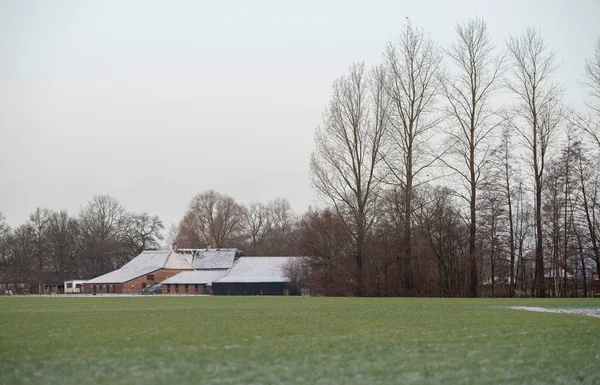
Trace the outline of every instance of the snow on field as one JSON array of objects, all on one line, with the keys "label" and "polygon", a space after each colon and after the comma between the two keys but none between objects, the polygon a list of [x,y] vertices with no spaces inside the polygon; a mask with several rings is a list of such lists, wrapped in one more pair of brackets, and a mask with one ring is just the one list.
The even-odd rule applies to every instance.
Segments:
[{"label": "snow on field", "polygon": [[512,306],[511,309],[532,311],[539,312],[557,313],[568,314],[574,314],[585,315],[595,317],[600,317],[600,308],[548,308],[538,307],[516,306]]}]

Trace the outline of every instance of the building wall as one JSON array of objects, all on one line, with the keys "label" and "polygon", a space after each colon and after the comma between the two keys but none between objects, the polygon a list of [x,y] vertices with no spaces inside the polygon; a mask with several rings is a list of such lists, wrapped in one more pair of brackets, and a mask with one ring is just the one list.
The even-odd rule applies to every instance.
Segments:
[{"label": "building wall", "polygon": [[211,294],[211,287],[203,284],[163,284],[162,290],[162,294]]},{"label": "building wall", "polygon": [[234,295],[238,296],[249,295],[253,296],[258,295],[288,295],[290,292],[287,284],[283,282],[267,283],[225,283],[213,282],[212,287],[212,293],[215,295]]},{"label": "building wall", "polygon": [[137,294],[141,293],[145,283],[145,286],[151,286],[157,283],[159,283],[185,270],[160,269],[148,274],[153,275],[153,279],[148,279],[148,275],[142,276],[124,283],[114,283],[116,284],[106,283],[102,284],[98,283],[95,284],[89,283],[84,284],[84,293],[93,293],[94,291],[93,285],[96,285],[96,293],[114,293]]}]

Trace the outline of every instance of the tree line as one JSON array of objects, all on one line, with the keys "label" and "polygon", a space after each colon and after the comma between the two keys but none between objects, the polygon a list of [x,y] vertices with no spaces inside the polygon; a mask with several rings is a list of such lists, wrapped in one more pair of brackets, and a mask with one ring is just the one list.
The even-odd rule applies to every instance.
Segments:
[{"label": "tree line", "polygon": [[397,40],[387,43],[380,62],[368,70],[362,62],[351,65],[348,72],[333,83],[331,99],[315,132],[315,148],[310,161],[312,183],[325,204],[297,215],[285,198],[245,205],[212,189],[193,196],[180,222],[162,240],[162,224],[158,217],[127,212],[113,197],[96,196],[73,218],[63,211],[36,210],[26,223],[12,230],[0,219],[0,251],[2,280],[30,279],[46,269],[71,277],[91,278],[119,267],[142,250],[176,243],[182,248],[236,247],[251,255],[308,255],[307,264],[290,267],[290,275],[313,294],[329,295],[388,296],[587,296],[597,289],[600,272],[599,206],[600,104],[600,38],[585,65],[581,84],[588,98],[578,109],[563,102],[564,89],[556,80],[556,52],[547,46],[539,31],[527,27],[522,34],[508,37],[503,49],[491,42],[485,21],[476,19],[457,25],[455,43],[444,49],[426,31],[407,22]]},{"label": "tree line", "polygon": [[[484,19],[474,19],[456,26],[454,43],[446,49],[433,40],[428,32],[407,22],[398,39],[387,43],[380,62],[368,70],[363,63],[352,64],[348,72],[334,82],[331,99],[315,135],[316,147],[311,160],[313,184],[328,205],[329,214],[314,220],[336,221],[345,237],[344,254],[347,291],[355,295],[532,296],[559,296],[586,295],[596,287],[600,270],[597,209],[599,136],[600,122],[600,38],[593,56],[586,61],[581,83],[588,96],[583,108],[568,107],[563,99],[564,89],[556,80],[556,52],[547,45],[538,29],[526,28],[521,35],[509,36],[503,49],[491,41]],[[324,262],[316,271],[339,275]]]},{"label": "tree line", "polygon": [[0,283],[15,284],[28,284],[30,292],[37,292],[43,284],[60,282],[69,279],[93,278],[119,268],[144,250],[158,247],[162,236],[163,225],[159,218],[145,213],[128,212],[115,198],[105,195],[99,195],[90,200],[75,217],[68,214],[66,210],[57,211],[38,207],[21,226],[11,229],[7,224],[4,217],[0,212]]}]

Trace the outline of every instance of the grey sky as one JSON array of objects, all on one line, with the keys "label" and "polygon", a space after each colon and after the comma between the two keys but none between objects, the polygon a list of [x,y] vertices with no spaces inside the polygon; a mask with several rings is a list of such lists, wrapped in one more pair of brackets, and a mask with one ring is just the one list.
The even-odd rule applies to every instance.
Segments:
[{"label": "grey sky", "polygon": [[107,193],[117,198],[127,209],[158,214],[167,228],[181,217],[193,194],[212,188],[245,203],[258,200],[266,202],[278,196],[286,197],[299,214],[316,201],[309,178],[309,159],[313,146],[313,132],[330,97],[331,83],[355,61],[378,62],[386,42],[398,35],[406,18],[430,31],[433,37],[446,47],[454,40],[454,25],[479,15],[487,21],[493,41],[501,48],[509,34],[519,34],[527,24],[539,28],[550,47],[557,49],[561,66],[557,78],[567,89],[567,102],[580,103],[585,97],[577,82],[583,71],[584,58],[590,56],[600,32],[600,1],[363,1],[299,1],[206,2],[194,1],[14,1],[0,1],[0,208],[12,226],[21,224],[37,206],[67,210],[73,215],[95,194]]}]

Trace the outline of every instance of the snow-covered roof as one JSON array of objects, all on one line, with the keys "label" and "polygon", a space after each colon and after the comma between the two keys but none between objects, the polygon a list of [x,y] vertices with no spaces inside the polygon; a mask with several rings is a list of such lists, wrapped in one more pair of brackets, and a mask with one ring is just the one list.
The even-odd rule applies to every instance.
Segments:
[{"label": "snow-covered roof", "polygon": [[180,253],[173,250],[168,257],[163,267],[165,269],[193,269],[191,262],[191,256],[187,254]]},{"label": "snow-covered roof", "polygon": [[176,251],[170,250],[160,250],[144,251],[121,268],[90,280],[86,283],[96,284],[101,283],[123,283],[155,271],[161,269],[189,270],[198,269],[196,270],[230,269],[237,255],[242,254],[236,249],[181,249]]},{"label": "snow-covered roof", "polygon": [[214,269],[212,270],[184,271],[177,274],[161,282],[163,284],[209,284],[227,274],[227,270],[220,270]]},{"label": "snow-covered roof", "polygon": [[230,249],[180,249],[179,252],[187,254],[192,257],[190,261],[194,269],[228,269],[232,267],[236,256],[241,253],[237,249],[234,248]]},{"label": "snow-covered roof", "polygon": [[169,256],[171,250],[153,250],[149,251],[144,251],[136,257],[122,267],[123,268],[155,267],[158,269],[163,267]]},{"label": "snow-covered roof", "polygon": [[160,269],[160,267],[152,266],[140,267],[124,267],[87,281],[86,284],[94,284],[117,283],[123,283],[139,277],[153,272]]},{"label": "snow-covered roof", "polygon": [[268,282],[288,282],[291,280],[286,275],[284,270],[287,265],[295,260],[299,260],[304,257],[241,257],[236,261],[231,269],[226,276],[213,282],[222,283],[242,283],[259,282],[263,283]]}]

